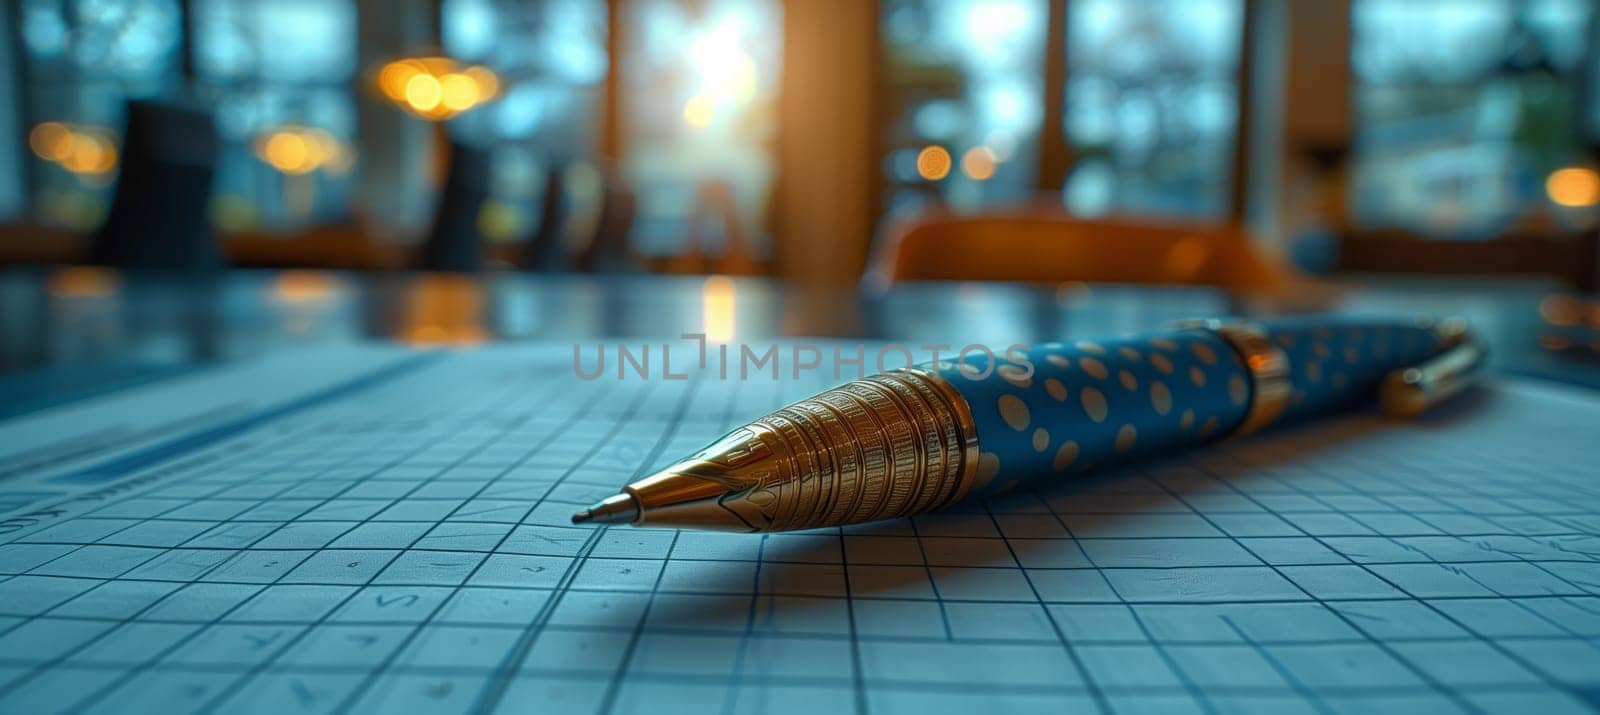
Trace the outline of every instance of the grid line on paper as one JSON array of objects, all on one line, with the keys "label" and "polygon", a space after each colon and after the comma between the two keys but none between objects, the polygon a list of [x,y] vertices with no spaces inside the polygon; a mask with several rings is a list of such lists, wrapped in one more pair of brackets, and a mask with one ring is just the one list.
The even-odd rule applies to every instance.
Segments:
[{"label": "grid line on paper", "polygon": [[1269,652],[1262,648],[1247,632],[1240,628],[1231,618],[1222,617],[1226,624],[1240,639],[1263,657],[1275,673],[1285,681],[1297,694],[1308,702],[1322,715],[1334,715],[1334,711],[1322,700],[1315,697],[1315,693],[1298,677]]},{"label": "grid line on paper", "polygon": [[[23,678],[8,685],[7,689],[13,688],[24,684],[28,678],[53,666],[70,657],[71,653],[64,653],[58,658],[49,662],[44,663],[34,670],[30,675]],[[34,569],[35,571],[39,568],[48,566],[55,561],[58,561],[93,545],[92,544],[73,544],[74,548],[57,559],[51,562],[48,562]],[[205,569],[196,575],[197,578],[202,578],[211,571],[227,562],[227,559],[219,559],[210,567]],[[149,520],[143,520],[129,525],[117,530],[112,534],[125,532],[136,527],[141,523],[147,523]],[[98,637],[81,644],[85,648],[90,647],[98,641]],[[132,619],[125,619],[117,618],[110,620],[114,623],[119,624],[125,624]],[[124,575],[129,571],[135,570],[138,566],[137,564],[121,574],[117,574],[120,576]],[[102,585],[110,581],[101,581],[98,579],[90,579],[85,576],[85,580],[99,581]],[[129,673],[129,677],[133,677],[139,672],[137,669]],[[92,593],[96,588],[93,587],[84,593],[87,594]],[[134,614],[133,618],[136,618],[143,613],[142,609],[139,614]],[[101,634],[101,637],[109,633],[111,629],[107,629],[106,633]],[[192,583],[196,579],[192,579],[187,583]],[[125,581],[130,579],[119,579]],[[94,696],[90,696],[91,701]],[[42,542],[46,544],[51,542]],[[92,516],[93,512],[88,515]],[[180,507],[172,507],[175,509]],[[249,585],[247,584],[239,584],[242,585]],[[155,605],[151,604],[152,608]],[[25,620],[24,624],[28,622]],[[58,576],[57,578],[62,578]]]},{"label": "grid line on paper", "polygon": [[[1098,712],[1112,712],[1111,707],[1103,691],[1090,676],[1074,646],[1064,633],[1054,616],[1047,614],[1051,631],[1055,638],[1071,660],[1075,672],[1085,684]],[[1021,564],[1009,537],[1005,535],[989,504],[984,504],[985,511],[999,536],[1005,543],[1007,551],[1013,563],[1020,568]],[[1042,604],[1046,602],[1040,596],[1036,585],[1029,578],[1029,587],[1035,600]]]},{"label": "grid line on paper", "polygon": [[703,372],[682,383],[562,380],[540,347],[455,353],[352,399],[333,401],[199,447],[205,466],[181,459],[149,466],[171,474],[107,498],[93,510],[0,544],[0,709],[29,712],[135,710],[155,699],[174,712],[260,707],[366,712],[410,706],[436,711],[642,711],[655,701],[736,713],[745,709],[875,711],[999,706],[1109,710],[1186,707],[1216,712],[1299,706],[1315,710],[1596,710],[1600,701],[1600,493],[1583,465],[1594,460],[1564,426],[1591,423],[1600,406],[1508,390],[1442,425],[1381,425],[1360,414],[911,519],[768,537],[571,527],[567,514],[745,420],[826,385],[827,379],[723,381]]},{"label": "grid line on paper", "polygon": [[[1207,713],[1216,713],[1216,708],[1209,698],[1178,665],[1160,642],[1153,638],[1146,623],[1135,614],[1134,621],[1141,635],[1153,649],[1160,661],[1177,677],[1185,692],[1189,696]],[[1057,519],[1070,537],[1078,538],[1070,525],[1057,514]],[[1085,551],[1084,556],[1090,565],[1099,568],[1092,555]]]},{"label": "grid line on paper", "polygon": [[[414,640],[421,631],[420,627],[409,633],[384,661],[346,697],[340,709],[346,709],[352,705],[371,688],[381,672],[394,662],[394,658],[401,654]],[[589,409],[594,403],[590,402],[585,404],[533,450],[513,464],[512,469],[524,462],[541,447],[551,443],[565,429],[575,424],[587,414]],[[433,614],[445,605],[447,598],[452,598],[460,591],[461,585],[459,584],[451,590],[450,596],[441,599],[426,619],[431,620]],[[461,580],[461,584],[466,583],[483,568],[488,558],[478,560],[473,566],[469,575]],[[479,488],[474,496],[481,494],[501,476],[503,472]],[[496,542],[491,552],[496,551],[511,533],[509,529]],[[529,510],[537,509],[544,501],[543,495]],[[562,575],[562,580],[569,579],[571,570],[569,566],[568,572]],[[458,511],[462,506],[457,506],[451,513]],[[560,484],[562,478],[557,478],[556,485]],[[587,541],[593,541],[592,535]]]},{"label": "grid line on paper", "polygon": [[[505,658],[494,682],[479,699],[477,709],[486,709],[497,705],[504,692],[511,674],[526,655],[549,613],[549,608],[542,610],[520,637],[516,645]],[[570,584],[571,580],[588,561],[592,553],[595,541],[605,535],[609,529],[602,527],[593,532],[592,538],[579,553],[562,577],[565,583]],[[679,424],[691,397],[695,394],[692,382],[685,392],[669,429],[673,429]],[[672,432],[668,431],[658,440],[645,460],[646,465],[658,458]],[[551,598],[551,606],[559,602],[560,595]],[[652,590],[659,587],[660,573]],[[637,408],[636,404],[630,407],[629,414]],[[636,470],[633,477],[640,476],[640,471]],[[594,455],[592,450],[585,458]],[[581,459],[575,467],[583,463]],[[571,473],[570,469],[563,477]]]},{"label": "grid line on paper", "polygon": [[[1484,638],[1480,636],[1477,641],[1495,650],[1512,661],[1516,661],[1530,671],[1541,675],[1546,685],[1552,688],[1559,688],[1564,687],[1559,683],[1554,681],[1544,674],[1525,659],[1515,653],[1508,650],[1493,640]],[[1356,565],[1365,571],[1373,577],[1379,579],[1398,590],[1404,592],[1403,588],[1392,580],[1372,571],[1370,567],[1372,563],[1360,563]],[[1448,614],[1443,612],[1428,602],[1421,599],[1414,599],[1416,603],[1430,610],[1446,620],[1453,622],[1458,626],[1463,625]],[[1386,649],[1390,654],[1420,674],[1423,672],[1401,654],[1396,652],[1391,649]],[[1429,556],[1426,562],[1443,568],[1445,565]],[[1340,617],[1349,622],[1351,621],[1349,616],[1342,613],[1337,610],[1330,607],[1330,610],[1340,614]],[[1381,535],[1382,538],[1391,543],[1397,543],[1391,535]],[[1457,703],[1469,709],[1475,709],[1469,703],[1459,702]],[[1359,631],[1367,633],[1366,629],[1362,629],[1356,624],[1351,622],[1351,626],[1356,626]],[[1363,491],[1357,486],[1351,486],[1354,491],[1360,493]],[[1321,542],[1321,539],[1308,533],[1308,537]],[[1527,563],[1525,559],[1517,558],[1515,562]],[[1427,521],[1422,515],[1415,516],[1420,520]],[[1443,688],[1442,684],[1432,683],[1437,687]],[[1379,641],[1372,639],[1373,644],[1379,644]],[[1307,495],[1314,499],[1317,499],[1316,495]],[[1536,564],[1532,564],[1537,568],[1543,569]],[[1559,575],[1551,574],[1559,579]],[[1572,585],[1569,581],[1567,585]],[[1468,490],[1472,487],[1466,487]]]},{"label": "grid line on paper", "polygon": [[[1444,694],[1458,706],[1469,711],[1477,710],[1471,704],[1466,702],[1455,692],[1393,650],[1391,646],[1377,639],[1370,638],[1370,634],[1352,622],[1350,617],[1339,610],[1329,607],[1328,603],[1299,584],[1285,577],[1280,567],[1270,563],[1268,567],[1304,593],[1315,603],[1330,611],[1357,631],[1369,635],[1368,642],[1399,662],[1435,690]],[[1257,648],[1260,655],[1279,668],[1277,657],[1257,646],[1251,646]],[[1163,484],[1161,488],[1174,499],[1187,505],[1181,496],[1174,493]],[[1224,619],[1229,628],[1239,633],[1242,637],[1246,636],[1232,620]],[[1212,524],[1210,519],[1202,514],[1201,518]],[[1242,548],[1237,539],[1230,536],[1232,540]]]},{"label": "grid line on paper", "polygon": [[[240,600],[232,606],[223,611],[184,638],[171,645],[154,659],[145,664],[146,668],[137,668],[129,672],[125,676],[106,685],[83,702],[86,707],[113,692],[120,686],[138,677],[147,671],[147,667],[154,664],[157,659],[176,652],[221,624],[223,620],[250,601],[260,590],[248,597]],[[217,562],[195,578],[193,582],[199,582],[209,573],[227,564],[228,559]],[[231,689],[224,685],[216,697],[225,696]],[[270,537],[270,533],[257,536],[256,541]],[[304,483],[314,477],[308,477],[299,483]],[[269,585],[262,586],[262,591],[271,586]],[[292,646],[294,638],[285,647]],[[267,500],[262,498],[261,503],[265,504]],[[325,501],[330,501],[335,497],[330,497]],[[356,591],[351,591],[352,597]],[[152,609],[157,604],[151,604]]]},{"label": "grid line on paper", "polygon": [[[337,608],[342,607],[359,592],[353,590],[349,597],[341,601],[337,606],[324,612],[320,618],[310,624],[305,632],[304,630],[283,649],[286,651],[294,646],[297,641],[307,633],[324,623],[329,616],[334,613]],[[555,439],[560,433],[560,431],[552,431],[546,439],[536,444],[529,450],[525,456],[512,463],[507,470],[515,468],[524,462],[528,457],[535,453],[546,444]],[[491,485],[495,484],[495,479],[487,481],[472,494],[474,498],[484,493]],[[213,705],[220,704],[233,691],[229,690],[219,694],[212,701]],[[429,484],[433,483],[444,471],[442,470],[431,478],[420,483],[416,488],[420,489]],[[425,537],[419,536],[408,545],[406,552],[414,553],[421,550],[414,548],[420,539]],[[452,516],[460,511],[468,502],[465,502],[451,510],[450,515]],[[251,672],[253,674],[259,672],[265,668],[268,663],[264,662]],[[394,652],[398,653],[405,648],[405,643],[402,643],[399,648]],[[573,420],[579,419],[584,415],[581,412],[574,416]],[[463,462],[470,459],[470,455],[462,458]],[[371,524],[370,519],[360,523]],[[412,636],[415,636],[416,631],[412,631]],[[358,687],[356,693],[359,694],[360,688]],[[444,601],[441,601],[441,607]],[[501,540],[503,543],[504,537]],[[509,536],[509,529],[507,533]]]}]

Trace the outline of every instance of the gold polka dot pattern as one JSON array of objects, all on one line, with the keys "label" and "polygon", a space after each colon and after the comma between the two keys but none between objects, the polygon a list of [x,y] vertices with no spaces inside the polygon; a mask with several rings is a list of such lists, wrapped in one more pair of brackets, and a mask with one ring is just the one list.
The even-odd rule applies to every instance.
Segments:
[{"label": "gold polka dot pattern", "polygon": [[1328,409],[1373,393],[1384,376],[1393,369],[1418,363],[1442,348],[1438,335],[1429,324],[1390,324],[1352,319],[1333,319],[1316,317],[1272,322],[1270,328],[1271,340],[1283,349],[1289,360],[1293,398],[1281,421]]},{"label": "gold polka dot pattern", "polygon": [[[972,408],[982,451],[977,469],[980,494],[993,494],[1044,474],[1081,472],[1179,445],[1190,444],[1226,435],[1242,423],[1254,395],[1250,377],[1234,348],[1209,330],[1193,329],[1152,336],[1102,341],[1043,345],[988,365],[983,354],[970,354],[963,365],[952,365],[940,370]],[[1292,393],[1287,415],[1322,408],[1372,386],[1388,369],[1418,361],[1438,348],[1430,330],[1394,325],[1351,324],[1330,329],[1312,322],[1278,321],[1268,326],[1268,339],[1287,353]],[[986,377],[975,377],[991,366]]]},{"label": "gold polka dot pattern", "polygon": [[975,377],[991,367],[981,353],[970,354],[962,363],[941,371],[972,407],[981,447],[979,493],[994,494],[1009,484],[1027,481],[1041,473],[1076,472],[1133,458],[1139,453],[1203,439],[1194,425],[1208,418],[1218,433],[1242,421],[1246,405],[1234,401],[1227,385],[1248,386],[1244,369],[1227,343],[1208,330],[1189,330],[1141,338],[1045,345],[997,360],[987,378]]}]

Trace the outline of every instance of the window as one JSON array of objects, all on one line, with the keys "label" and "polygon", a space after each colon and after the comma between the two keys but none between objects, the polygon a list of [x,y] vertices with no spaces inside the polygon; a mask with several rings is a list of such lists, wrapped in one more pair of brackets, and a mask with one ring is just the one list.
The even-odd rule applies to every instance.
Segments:
[{"label": "window", "polygon": [[28,110],[29,145],[34,157],[28,168],[36,217],[46,223],[86,229],[97,225],[104,218],[121,146],[119,135],[126,98],[158,96],[177,85],[181,23],[176,0],[23,0],[20,6],[21,34],[25,48],[23,90]]},{"label": "window", "polygon": [[349,0],[193,0],[190,4],[196,91],[214,107],[219,143],[217,171],[213,189],[213,214],[218,226],[228,230],[291,229],[344,219],[353,189],[355,109],[350,89],[356,70],[355,4]]},{"label": "window", "polygon": [[[1240,0],[1070,0],[1063,26],[1051,27],[1049,0],[885,0],[881,22],[884,57],[886,207],[890,216],[914,211],[933,200],[959,212],[993,204],[1024,203],[1039,190],[1063,184],[1061,199],[1070,212],[1088,217],[1114,213],[1219,216],[1227,211],[1237,112],[1243,4]],[[1046,82],[1064,82],[1059,128],[1064,162],[1071,165],[1065,177],[1041,177],[1041,152],[1052,150],[1039,134],[1048,113]],[[1045,58],[1052,34],[1066,49],[1065,57]]]},{"label": "window", "polygon": [[1241,0],[1074,0],[1067,5],[1067,85],[1063,118],[1065,135],[1075,162],[1064,185],[1063,198],[1070,212],[1087,216],[1118,213],[1221,217],[1227,210],[1238,105],[1238,74],[1242,27]]},{"label": "window", "polygon": [[599,139],[602,87],[609,65],[606,53],[606,4],[582,0],[543,0],[511,3],[488,0],[449,0],[443,5],[442,32],[446,54],[464,63],[485,65],[497,75],[502,86],[498,101],[455,119],[456,129],[484,138],[522,142],[550,155],[593,156]]},{"label": "window", "polygon": [[1546,180],[1562,168],[1583,161],[1579,82],[1584,60],[1594,52],[1586,33],[1594,4],[1588,0],[1474,0],[1470,2],[1422,3],[1406,0],[1354,0],[1351,57],[1358,124],[1350,213],[1358,223],[1402,228],[1437,237],[1486,238],[1547,219],[1554,207],[1546,195]]},{"label": "window", "polygon": [[494,100],[450,121],[451,134],[470,142],[494,147],[490,201],[480,217],[479,228],[491,239],[507,240],[530,235],[538,218],[546,181],[553,175],[560,177],[570,210],[566,230],[573,238],[589,233],[600,208],[601,180],[596,163],[604,120],[603,87],[610,65],[606,52],[607,4],[590,0],[533,0],[522,2],[498,2],[494,0],[447,0],[442,6],[442,34],[445,53],[463,63],[484,65],[496,74],[501,90]]},{"label": "window", "polygon": [[959,211],[993,203],[1022,203],[1035,192],[1043,100],[1043,61],[1048,10],[1046,0],[887,0],[881,4],[882,69],[885,110],[883,121],[885,204],[889,216],[914,212],[934,199]]},{"label": "window", "polygon": [[[778,0],[634,0],[622,6],[621,115],[625,172],[639,199],[632,238],[636,248],[648,255],[667,255],[702,249],[709,254],[740,247],[761,256],[767,243],[764,218],[775,168],[771,145],[776,139],[775,103],[782,60],[782,16]],[[702,245],[685,246],[685,241],[701,241]],[[737,239],[743,246],[725,245]]]}]

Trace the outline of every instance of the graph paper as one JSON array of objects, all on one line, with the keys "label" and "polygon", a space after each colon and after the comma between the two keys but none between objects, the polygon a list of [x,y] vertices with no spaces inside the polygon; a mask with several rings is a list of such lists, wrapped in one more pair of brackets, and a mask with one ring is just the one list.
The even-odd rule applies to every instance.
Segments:
[{"label": "graph paper", "polygon": [[1554,387],[1500,380],[1428,420],[1400,425],[1357,413],[933,515],[851,528],[766,536],[570,526],[569,514],[649,470],[693,451],[731,426],[829,385],[831,378],[726,380],[693,371],[689,380],[576,380],[569,346],[520,346],[460,352],[302,355],[175,380],[0,424],[0,712],[645,712],[649,713],[1232,712],[1590,712],[1600,705],[1600,400]]}]

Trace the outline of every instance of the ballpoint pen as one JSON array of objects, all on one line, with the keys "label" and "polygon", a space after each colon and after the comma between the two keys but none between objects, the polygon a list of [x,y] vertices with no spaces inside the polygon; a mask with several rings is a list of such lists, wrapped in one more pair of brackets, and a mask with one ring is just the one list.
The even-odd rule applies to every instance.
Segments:
[{"label": "ballpoint pen", "polygon": [[1325,317],[1283,319],[1265,323],[1189,321],[1165,333],[1103,341],[1046,344],[1000,356],[981,354],[878,374],[840,385],[739,427],[695,454],[637,482],[573,517],[573,522],[757,532],[818,528],[907,516],[946,507],[969,497],[1000,495],[1018,486],[1254,431],[1351,403],[1376,399],[1390,415],[1413,415],[1460,391],[1484,360],[1484,351],[1459,321],[1380,321]]}]

